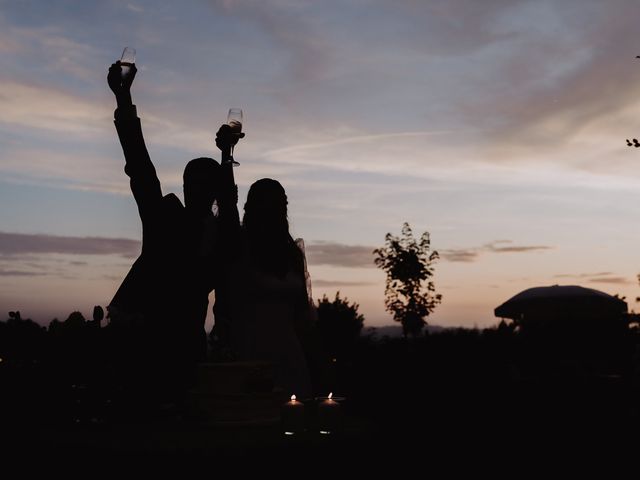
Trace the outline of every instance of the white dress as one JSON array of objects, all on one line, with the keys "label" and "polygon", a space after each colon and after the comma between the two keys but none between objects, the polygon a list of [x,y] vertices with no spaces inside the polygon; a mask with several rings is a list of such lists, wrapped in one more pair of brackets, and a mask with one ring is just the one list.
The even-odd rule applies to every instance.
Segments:
[{"label": "white dress", "polygon": [[273,274],[262,272],[250,267],[245,259],[232,274],[233,303],[232,308],[232,340],[234,348],[241,359],[273,362],[275,371],[275,386],[288,396],[294,394],[300,398],[308,398],[311,394],[311,384],[307,364],[304,353],[296,328],[299,322],[309,322],[308,313],[301,306],[301,300],[306,300],[305,278],[300,274],[290,271],[281,278]]}]

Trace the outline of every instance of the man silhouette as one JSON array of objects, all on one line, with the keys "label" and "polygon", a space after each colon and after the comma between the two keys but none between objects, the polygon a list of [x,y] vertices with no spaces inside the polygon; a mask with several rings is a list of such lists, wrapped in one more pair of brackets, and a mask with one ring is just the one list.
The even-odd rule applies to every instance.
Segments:
[{"label": "man silhouette", "polygon": [[[124,363],[145,365],[144,381],[151,381],[152,388],[164,383],[168,388],[178,387],[186,381],[191,367],[206,355],[206,337],[204,326],[208,305],[208,295],[216,284],[217,260],[213,253],[220,250],[220,224],[225,221],[226,205],[234,203],[238,193],[234,188],[229,151],[244,134],[232,134],[228,125],[223,125],[217,133],[216,143],[223,153],[223,167],[211,158],[195,158],[186,165],[183,176],[184,206],[174,193],[163,196],[159,180],[145,144],[136,108],[132,101],[130,89],[137,71],[134,64],[123,77],[120,61],[109,68],[108,83],[117,100],[114,121],[125,158],[125,173],[129,176],[131,189],[137,205],[143,229],[142,251],[117,291],[109,306],[110,317],[114,328],[123,333],[125,347],[118,353]],[[213,214],[212,207],[216,199],[218,203],[218,218]],[[135,366],[123,365],[124,371]]]}]

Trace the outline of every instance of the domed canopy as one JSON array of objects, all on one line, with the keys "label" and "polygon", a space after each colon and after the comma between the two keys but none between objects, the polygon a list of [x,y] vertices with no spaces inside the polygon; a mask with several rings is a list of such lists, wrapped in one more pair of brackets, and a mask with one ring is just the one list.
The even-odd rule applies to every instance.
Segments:
[{"label": "domed canopy", "polygon": [[495,316],[502,318],[508,318],[516,320],[542,317],[547,318],[608,318],[614,316],[618,316],[627,312],[627,303],[619,298],[597,290],[576,286],[555,286],[537,287],[524,290],[508,300],[494,310]]}]

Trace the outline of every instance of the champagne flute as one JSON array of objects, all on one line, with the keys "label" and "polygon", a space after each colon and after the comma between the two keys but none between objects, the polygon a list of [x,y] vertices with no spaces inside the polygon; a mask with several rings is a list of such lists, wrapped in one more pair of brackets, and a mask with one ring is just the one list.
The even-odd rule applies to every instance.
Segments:
[{"label": "champagne flute", "polygon": [[[242,132],[243,116],[243,112],[241,108],[230,108],[228,112],[227,123],[230,127],[233,134],[239,134]],[[233,155],[234,145],[231,148],[231,162],[234,167],[241,165],[233,159]]]},{"label": "champagne flute", "polygon": [[120,61],[121,67],[121,73],[123,80],[129,75],[131,67],[135,62],[136,50],[130,47],[125,47],[122,54]]}]

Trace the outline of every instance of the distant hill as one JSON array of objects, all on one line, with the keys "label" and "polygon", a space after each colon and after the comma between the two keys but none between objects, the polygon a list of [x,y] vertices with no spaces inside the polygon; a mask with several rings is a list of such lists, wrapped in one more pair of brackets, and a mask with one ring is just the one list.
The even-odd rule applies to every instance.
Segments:
[{"label": "distant hill", "polygon": [[[393,338],[402,337],[402,326],[390,325],[389,326],[375,327],[365,327],[362,331],[361,335],[367,335],[373,332],[374,330],[376,338],[382,338],[386,336]],[[444,327],[435,325],[427,325],[424,329],[430,333],[438,333],[442,331],[447,330],[448,327]]]}]

